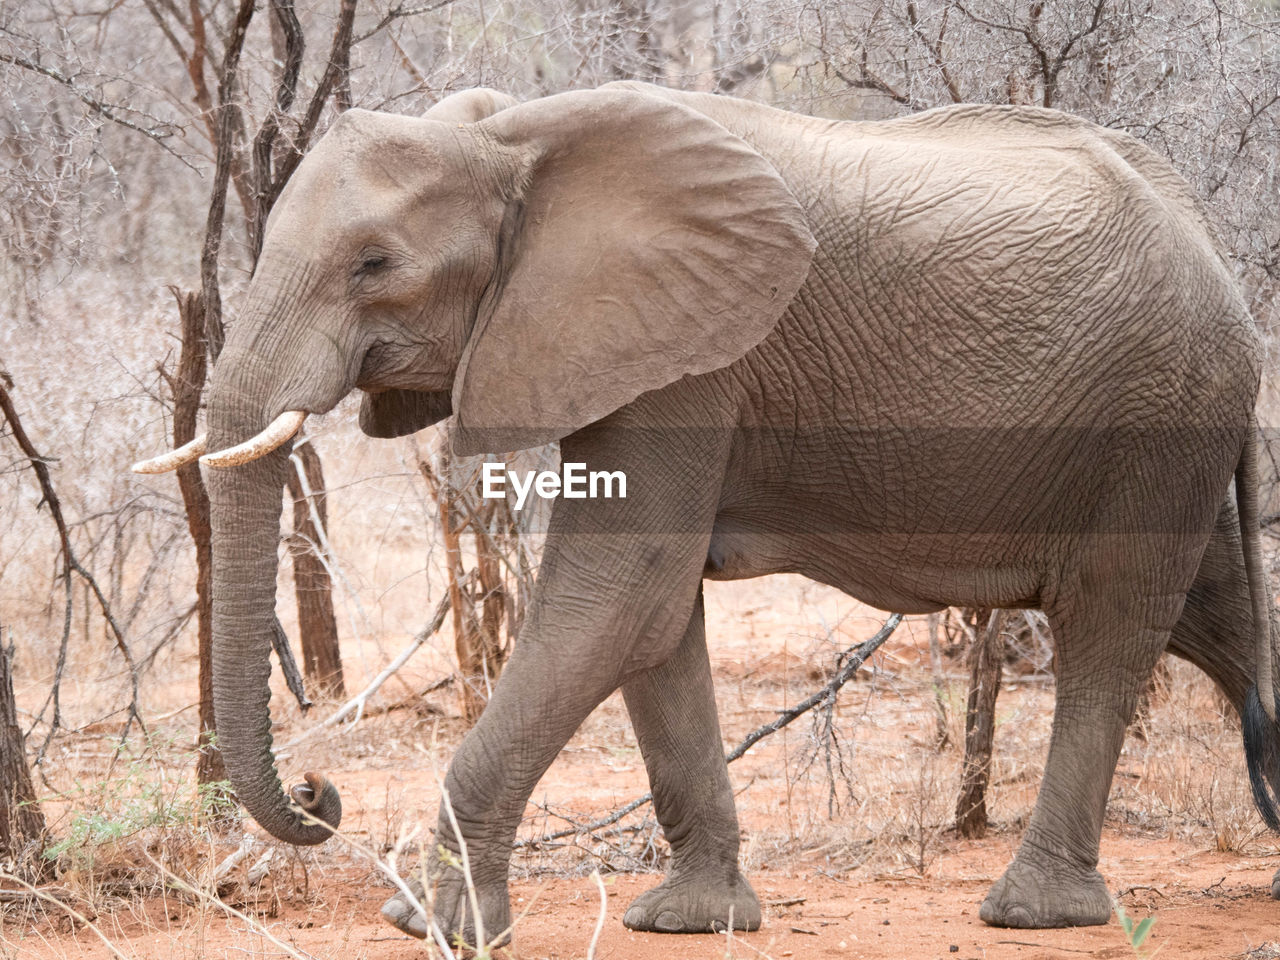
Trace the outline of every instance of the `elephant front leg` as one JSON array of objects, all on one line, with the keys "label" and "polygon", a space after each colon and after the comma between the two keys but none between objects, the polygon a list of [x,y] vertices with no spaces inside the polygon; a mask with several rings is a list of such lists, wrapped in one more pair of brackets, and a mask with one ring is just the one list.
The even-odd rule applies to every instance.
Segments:
[{"label": "elephant front leg", "polygon": [[630,929],[670,933],[702,933],[727,929],[756,930],[762,917],[757,897],[738,867],[739,826],[724,758],[705,637],[701,589],[678,651],[666,662],[625,682],[623,693],[648,772],[656,813],[672,852],[667,880],[635,899],[622,919]]},{"label": "elephant front leg", "polygon": [[[677,656],[693,611],[716,512],[725,456],[732,439],[731,432],[629,430],[622,415],[566,438],[560,451],[565,462],[585,462],[587,470],[608,469],[626,473],[627,499],[560,499],[553,509],[533,600],[509,661],[482,716],[457,749],[445,782],[458,830],[442,804],[436,841],[456,860],[465,841],[485,938],[491,940],[511,925],[507,877],[512,842],[537,782],[592,709],[619,686]],[[458,935],[472,945],[481,937],[464,878],[459,870],[428,856],[434,895],[434,916],[446,936]],[[399,928],[422,937],[428,931],[420,916],[394,897],[383,912]],[[643,403],[627,408],[644,420]]]},{"label": "elephant front leg", "polygon": [[[591,710],[618,686],[617,665],[602,663],[605,645],[596,642],[599,625],[579,625],[560,637],[536,627],[522,631],[509,662],[481,718],[460,744],[447,772],[433,847],[424,854],[422,868],[427,888],[426,904],[445,937],[472,945],[505,941],[511,921],[507,880],[512,843],[524,813],[526,802],[543,773]],[[399,929],[418,937],[428,936],[427,919],[399,893],[384,905],[382,915]],[[479,918],[471,901],[468,878],[477,893]],[[463,845],[469,878],[464,872]],[[418,877],[415,892],[424,886]]]},{"label": "elephant front leg", "polygon": [[[592,709],[628,678],[672,656],[693,606],[708,536],[668,536],[661,545],[636,543],[633,537],[589,534],[581,537],[549,537],[539,576],[538,594],[510,659],[481,717],[457,750],[444,782],[449,804],[441,803],[434,849],[424,858],[432,913],[445,936],[471,945],[503,939],[511,923],[507,879],[512,842],[538,780]],[[425,917],[401,894],[386,903],[382,915],[401,930],[422,938],[429,933]],[[461,865],[463,844],[479,906],[479,925]],[[628,557],[638,559],[620,574],[607,572]]]}]

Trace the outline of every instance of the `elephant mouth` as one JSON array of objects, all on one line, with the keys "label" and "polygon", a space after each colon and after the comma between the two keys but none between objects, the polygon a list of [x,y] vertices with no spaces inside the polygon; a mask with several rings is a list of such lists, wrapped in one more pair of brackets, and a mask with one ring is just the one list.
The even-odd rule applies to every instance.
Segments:
[{"label": "elephant mouth", "polygon": [[386,337],[374,341],[364,353],[354,385],[367,393],[376,394],[392,390],[408,390],[427,392],[451,389],[454,371],[444,360],[445,344],[438,339],[414,340]]}]

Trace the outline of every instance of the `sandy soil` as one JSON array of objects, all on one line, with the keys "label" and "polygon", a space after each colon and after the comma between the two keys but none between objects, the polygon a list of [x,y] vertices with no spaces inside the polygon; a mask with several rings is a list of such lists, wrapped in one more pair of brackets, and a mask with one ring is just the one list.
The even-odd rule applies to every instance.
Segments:
[{"label": "sandy soil", "polygon": [[[595,956],[617,960],[750,957],[949,958],[1120,958],[1134,956],[1116,924],[1071,930],[1027,931],[991,929],[977,920],[977,904],[1014,849],[1009,837],[948,844],[924,877],[883,876],[853,881],[812,859],[795,861],[783,869],[758,870],[753,879],[767,912],[759,932],[726,936],[667,936],[629,932],[620,922],[628,901],[656,882],[655,876],[623,874],[606,879],[607,915]],[[1276,904],[1268,894],[1273,861],[1226,855],[1167,840],[1132,837],[1108,829],[1102,868],[1106,876],[1124,876],[1126,909],[1139,918],[1154,912],[1158,918],[1146,949],[1173,958],[1277,957]],[[313,903],[287,903],[261,921],[272,936],[306,954],[329,957],[416,958],[424,955],[423,945],[372,919],[387,892],[366,874],[334,872],[323,875]],[[153,901],[99,925],[125,957],[155,958],[287,955],[243,925],[175,903]],[[514,882],[511,895],[522,914],[508,956],[557,960],[586,957],[601,903],[593,879],[579,876]],[[7,959],[112,956],[93,933],[61,924],[40,924],[24,932],[9,928],[0,955]]]},{"label": "sandy soil", "polygon": [[[1077,930],[1019,931],[987,928],[977,919],[978,904],[1015,852],[1033,803],[1047,742],[1052,690],[1042,678],[1010,676],[1001,694],[989,836],[976,842],[958,839],[949,829],[961,755],[955,743],[938,750],[922,622],[909,622],[863,678],[847,687],[831,723],[841,750],[824,752],[809,717],[760,744],[731,768],[743,827],[743,863],[767,911],[761,931],[727,936],[667,936],[627,932],[620,919],[631,899],[659,880],[649,867],[665,850],[649,819],[629,818],[630,831],[605,840],[580,839],[552,850],[519,851],[513,861],[512,896],[519,918],[510,957],[587,958],[601,902],[591,869],[604,872],[607,915],[594,956],[616,960],[781,957],[920,958],[1119,958],[1135,956],[1117,924]],[[1220,720],[1208,689],[1191,670],[1175,670],[1172,687],[1154,707],[1146,740],[1131,738],[1113,789],[1100,870],[1131,916],[1159,918],[1140,954],[1177,958],[1280,957],[1280,905],[1268,896],[1277,850],[1249,810],[1236,733]],[[423,946],[376,919],[390,888],[371,865],[332,842],[313,852],[282,855],[263,886],[225,898],[256,918],[253,925],[177,893],[95,901],[93,928],[59,918],[10,913],[0,931],[0,958],[17,960],[72,957],[173,958],[302,956],[394,959],[424,956]],[[872,633],[881,616],[831,591],[783,578],[776,582],[714,586],[708,593],[709,625],[726,746],[818,686],[835,653]],[[315,737],[291,749],[282,764],[289,783],[303,770],[323,769],[343,790],[346,835],[383,855],[416,824],[434,823],[437,779],[463,731],[447,688],[416,706],[372,717],[348,732]],[[646,790],[643,765],[616,695],[589,719],[536,790],[521,836],[531,837],[602,814]],[[393,702],[439,675],[422,665],[385,698]],[[947,703],[964,702],[964,664],[949,663]],[[282,709],[279,744],[316,723]],[[202,857],[220,857],[234,847],[238,834]],[[954,735],[962,720],[953,709],[947,723]]]}]

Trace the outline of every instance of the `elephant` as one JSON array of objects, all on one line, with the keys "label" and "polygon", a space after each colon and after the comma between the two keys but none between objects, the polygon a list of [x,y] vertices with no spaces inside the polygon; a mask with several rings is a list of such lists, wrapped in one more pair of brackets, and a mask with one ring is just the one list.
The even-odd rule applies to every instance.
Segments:
[{"label": "elephant", "polygon": [[[207,439],[138,467],[162,470],[205,453],[213,529],[214,694],[220,745],[236,795],[266,831],[296,845],[323,842],[341,817],[338,791],[318,773],[285,793],[271,751],[268,676],[281,488],[290,439],[302,421],[361,389],[360,425],[370,437],[402,437],[452,416],[450,443],[461,456],[560,442],[563,459],[627,476],[627,499],[557,499],[528,616],[486,710],[458,747],[444,780],[458,830],[441,809],[437,843],[456,854],[465,840],[477,909],[450,857],[428,864],[439,930],[466,939],[509,930],[508,868],[513,838],[535,783],[593,707],[621,687],[672,855],[667,877],[626,909],[626,927],[667,933],[758,928],[761,906],[738,865],[739,827],[723,753],[703,625],[702,582],[798,572],[881,609],[921,615],[953,605],[1044,609],[1056,641],[1057,699],[1043,781],[1019,851],[981,904],[980,918],[999,927],[1049,927],[1106,923],[1112,906],[1097,864],[1107,793],[1137,695],[1166,646],[1207,670],[1239,709],[1257,806],[1274,827],[1280,773],[1271,615],[1258,535],[1256,405],[1262,365],[1258,335],[1197,198],[1168,163],[1129,136],[1050,109],[965,104],[880,122],[824,121],[734,98],[625,82],[518,103],[494,91],[462,92],[420,118],[347,110],[303,159],[271,215],[260,260],[210,381]],[[382,911],[401,930],[426,937],[429,923],[398,893]]]}]

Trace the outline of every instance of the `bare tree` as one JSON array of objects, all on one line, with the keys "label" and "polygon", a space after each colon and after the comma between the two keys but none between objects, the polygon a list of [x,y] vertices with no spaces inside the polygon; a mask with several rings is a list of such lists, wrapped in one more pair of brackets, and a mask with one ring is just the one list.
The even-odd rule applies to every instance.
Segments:
[{"label": "bare tree", "polygon": [[71,633],[75,603],[74,584],[76,580],[83,584],[87,595],[91,594],[114,639],[115,645],[128,668],[130,683],[130,698],[122,739],[127,738],[132,722],[144,727],[139,708],[139,683],[138,672],[132,653],[110,603],[94,575],[83,565],[72,543],[70,532],[62,511],[61,501],[54,487],[48,465],[48,458],[38,453],[26,431],[9,392],[12,382],[7,374],[0,372],[0,410],[12,438],[35,475],[41,494],[40,505],[46,506],[56,530],[59,550],[59,577],[64,586],[63,627],[57,667],[46,707],[52,703],[52,715],[48,733],[39,752],[41,758],[61,723],[60,685]]}]

